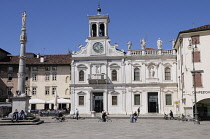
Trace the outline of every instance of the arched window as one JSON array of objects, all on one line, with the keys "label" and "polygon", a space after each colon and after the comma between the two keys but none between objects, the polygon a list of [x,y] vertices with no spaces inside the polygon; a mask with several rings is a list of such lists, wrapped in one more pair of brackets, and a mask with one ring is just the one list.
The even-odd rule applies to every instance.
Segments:
[{"label": "arched window", "polygon": [[84,81],[84,71],[82,69],[79,73],[79,81]]},{"label": "arched window", "polygon": [[104,30],[105,32],[105,28],[104,24],[100,24],[100,29],[99,36],[104,36],[105,34]]},{"label": "arched window", "polygon": [[92,27],[92,37],[96,37],[97,33],[96,35],[97,29],[96,28],[96,24],[93,24]]},{"label": "arched window", "polygon": [[134,71],[134,81],[139,81],[140,79],[140,72],[139,68],[135,68]]},{"label": "arched window", "polygon": [[112,81],[117,81],[117,72],[118,71],[114,70],[112,72]]},{"label": "arched window", "polygon": [[165,70],[165,80],[171,80],[171,69],[168,67],[166,67]]}]

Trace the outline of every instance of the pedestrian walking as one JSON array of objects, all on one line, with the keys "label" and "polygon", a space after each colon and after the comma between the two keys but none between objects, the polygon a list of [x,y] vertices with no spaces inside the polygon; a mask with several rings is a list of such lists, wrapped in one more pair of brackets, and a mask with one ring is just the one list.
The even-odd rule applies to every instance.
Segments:
[{"label": "pedestrian walking", "polygon": [[79,111],[80,110],[76,109],[76,117],[77,121],[79,117]]},{"label": "pedestrian walking", "polygon": [[170,117],[170,121],[172,119],[174,119],[172,110],[170,110],[170,115],[169,113]]},{"label": "pedestrian walking", "polygon": [[137,110],[138,112],[138,117],[140,113],[140,106]]}]

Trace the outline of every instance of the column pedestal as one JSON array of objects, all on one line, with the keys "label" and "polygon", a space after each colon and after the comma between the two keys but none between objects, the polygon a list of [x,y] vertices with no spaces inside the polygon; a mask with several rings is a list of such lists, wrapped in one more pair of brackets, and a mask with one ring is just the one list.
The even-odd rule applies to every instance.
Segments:
[{"label": "column pedestal", "polygon": [[12,99],[12,112],[14,112],[16,108],[18,111],[19,113],[20,111],[23,110],[27,113],[28,113],[29,100],[31,97],[32,96],[27,96],[21,97],[22,96],[18,97],[14,97],[10,98]]}]

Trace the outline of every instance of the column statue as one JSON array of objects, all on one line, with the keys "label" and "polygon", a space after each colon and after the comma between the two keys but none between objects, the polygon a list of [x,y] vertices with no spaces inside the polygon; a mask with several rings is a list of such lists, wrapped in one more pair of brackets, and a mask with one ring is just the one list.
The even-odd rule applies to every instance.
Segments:
[{"label": "column statue", "polygon": [[22,14],[22,28],[25,28],[26,26],[26,20],[27,14],[26,16],[26,12],[25,10]]},{"label": "column statue", "polygon": [[132,43],[130,41],[126,44],[128,45],[128,50],[131,50]]},{"label": "column statue", "polygon": [[161,39],[160,41],[160,37],[159,39],[158,37],[157,44],[158,49],[162,49],[162,43],[163,43]]},{"label": "column statue", "polygon": [[144,38],[140,41],[141,45],[141,49],[144,50],[146,46],[146,40],[145,42]]}]

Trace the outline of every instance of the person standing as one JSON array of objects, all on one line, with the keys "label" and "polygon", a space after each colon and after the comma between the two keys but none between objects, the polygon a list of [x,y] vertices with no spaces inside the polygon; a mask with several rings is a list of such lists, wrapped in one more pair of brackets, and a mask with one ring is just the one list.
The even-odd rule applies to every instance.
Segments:
[{"label": "person standing", "polygon": [[172,110],[170,110],[170,120],[173,119],[174,119]]},{"label": "person standing", "polygon": [[79,111],[80,110],[76,109],[76,117],[77,121],[79,117]]},{"label": "person standing", "polygon": [[140,106],[137,110],[138,112],[138,117],[140,113]]},{"label": "person standing", "polygon": [[104,111],[102,115],[102,118],[103,122],[106,122],[106,117],[107,115],[105,111]]}]

